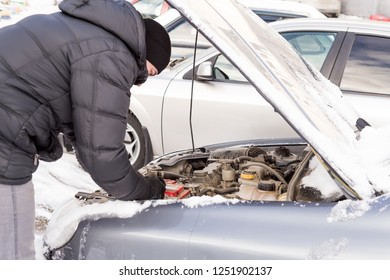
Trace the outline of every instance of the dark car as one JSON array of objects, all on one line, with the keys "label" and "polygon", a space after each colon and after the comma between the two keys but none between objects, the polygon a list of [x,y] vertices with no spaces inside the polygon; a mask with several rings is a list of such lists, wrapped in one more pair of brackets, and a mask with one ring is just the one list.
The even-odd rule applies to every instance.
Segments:
[{"label": "dark car", "polygon": [[153,161],[139,171],[145,176],[159,176],[168,184],[164,199],[151,201],[118,201],[101,191],[93,193],[79,193],[61,208],[54,212],[48,225],[44,240],[46,258],[54,259],[236,259],[386,259],[390,257],[389,193],[390,187],[390,151],[385,148],[390,139],[390,127],[373,128],[346,103],[340,90],[297,54],[291,46],[270,26],[256,17],[251,16],[252,12],[235,1],[205,0],[168,0],[217,47],[294,129],[301,139],[274,139],[227,143],[171,153]]}]

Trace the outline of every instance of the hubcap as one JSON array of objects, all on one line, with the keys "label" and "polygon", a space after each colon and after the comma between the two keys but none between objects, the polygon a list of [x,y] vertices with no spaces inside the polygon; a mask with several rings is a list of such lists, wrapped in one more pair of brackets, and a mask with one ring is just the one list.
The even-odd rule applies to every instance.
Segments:
[{"label": "hubcap", "polygon": [[127,123],[126,133],[124,141],[126,149],[127,150],[129,159],[131,164],[135,164],[134,163],[138,158],[140,154],[140,140],[138,135],[133,127],[128,124]]}]

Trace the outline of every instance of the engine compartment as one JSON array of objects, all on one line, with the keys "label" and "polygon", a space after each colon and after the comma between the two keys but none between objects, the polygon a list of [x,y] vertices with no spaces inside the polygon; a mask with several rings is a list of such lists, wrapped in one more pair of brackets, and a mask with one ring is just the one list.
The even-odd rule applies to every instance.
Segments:
[{"label": "engine compartment", "polygon": [[200,150],[166,155],[150,163],[138,171],[145,176],[158,176],[163,178],[166,183],[165,199],[180,199],[195,196],[209,195],[207,196],[221,195],[227,198],[234,198],[244,200],[271,201],[333,201],[341,199],[341,193],[326,198],[317,187],[303,184],[302,180],[305,176],[309,176],[312,171],[309,167],[309,161],[317,156],[308,145],[260,146],[252,145],[248,146],[240,146],[219,148],[214,150]]},{"label": "engine compartment", "polygon": [[[212,196],[222,196],[227,199],[247,201],[274,202],[279,205],[286,205],[286,210],[292,206],[304,207],[308,204],[299,202],[335,202],[346,198],[338,186],[336,177],[331,177],[325,165],[308,144],[273,145],[253,145],[198,149],[167,154],[151,162],[138,171],[144,176],[157,176],[163,178],[166,184],[165,202],[158,201],[154,206],[177,205],[169,202],[193,197]],[[137,232],[137,227],[154,226],[165,231],[165,226],[170,219],[163,218],[158,224],[153,216],[164,208],[169,213],[177,212],[177,207],[165,207],[154,211],[149,222],[144,222],[145,216],[133,217],[138,211],[146,213],[152,203],[130,203],[130,208],[124,207],[124,203],[118,204],[113,213],[108,214],[112,209],[112,204],[105,203],[115,198],[100,190],[93,193],[78,192],[75,197],[82,202],[72,200],[59,211],[53,221],[58,220],[62,227],[65,234],[62,240],[69,240],[72,235],[76,237],[70,247],[64,247],[65,241],[58,242],[58,225],[54,221],[55,229],[50,239],[52,243],[48,247],[61,249],[51,249],[47,254],[47,259],[62,258],[61,254],[73,254],[63,252],[76,248],[77,252],[85,248],[79,244],[85,244],[85,234],[89,233],[88,238],[94,238],[94,233],[98,232],[110,240],[106,235],[107,231],[99,232],[103,227],[99,223],[91,232],[90,221],[80,227],[78,235],[74,235],[74,231],[81,220],[90,219],[94,220],[98,217],[110,218],[102,220],[102,224],[109,225],[110,237],[113,222],[117,224],[119,240],[123,237],[123,228],[126,223],[129,232]],[[70,210],[79,218],[67,220],[62,218],[65,212],[68,216]],[[125,211],[125,216],[134,211],[130,216],[132,222],[128,223],[123,222],[123,211]],[[105,206],[88,208],[89,204],[104,203]],[[111,220],[113,216],[121,219]],[[132,238],[133,234],[125,235]],[[198,219],[197,213],[193,219]],[[240,207],[236,209],[249,209]]]}]

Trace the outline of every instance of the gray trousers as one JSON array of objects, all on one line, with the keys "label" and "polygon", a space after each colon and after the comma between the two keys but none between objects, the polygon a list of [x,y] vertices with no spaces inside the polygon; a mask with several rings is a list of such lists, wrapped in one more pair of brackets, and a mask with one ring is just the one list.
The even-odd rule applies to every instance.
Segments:
[{"label": "gray trousers", "polygon": [[35,259],[34,233],[35,225],[35,209],[34,188],[31,181],[25,184],[12,186],[0,184],[0,260],[22,260]]}]

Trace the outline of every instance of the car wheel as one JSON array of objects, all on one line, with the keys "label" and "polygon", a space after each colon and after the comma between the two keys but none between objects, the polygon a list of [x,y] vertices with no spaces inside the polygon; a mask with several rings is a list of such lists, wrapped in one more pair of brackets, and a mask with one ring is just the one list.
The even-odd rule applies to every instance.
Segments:
[{"label": "car wheel", "polygon": [[145,141],[144,136],[140,122],[137,119],[130,111],[127,120],[127,124],[126,133],[124,141],[125,146],[128,153],[128,157],[133,167],[137,170],[143,166],[144,166],[145,156]]}]

